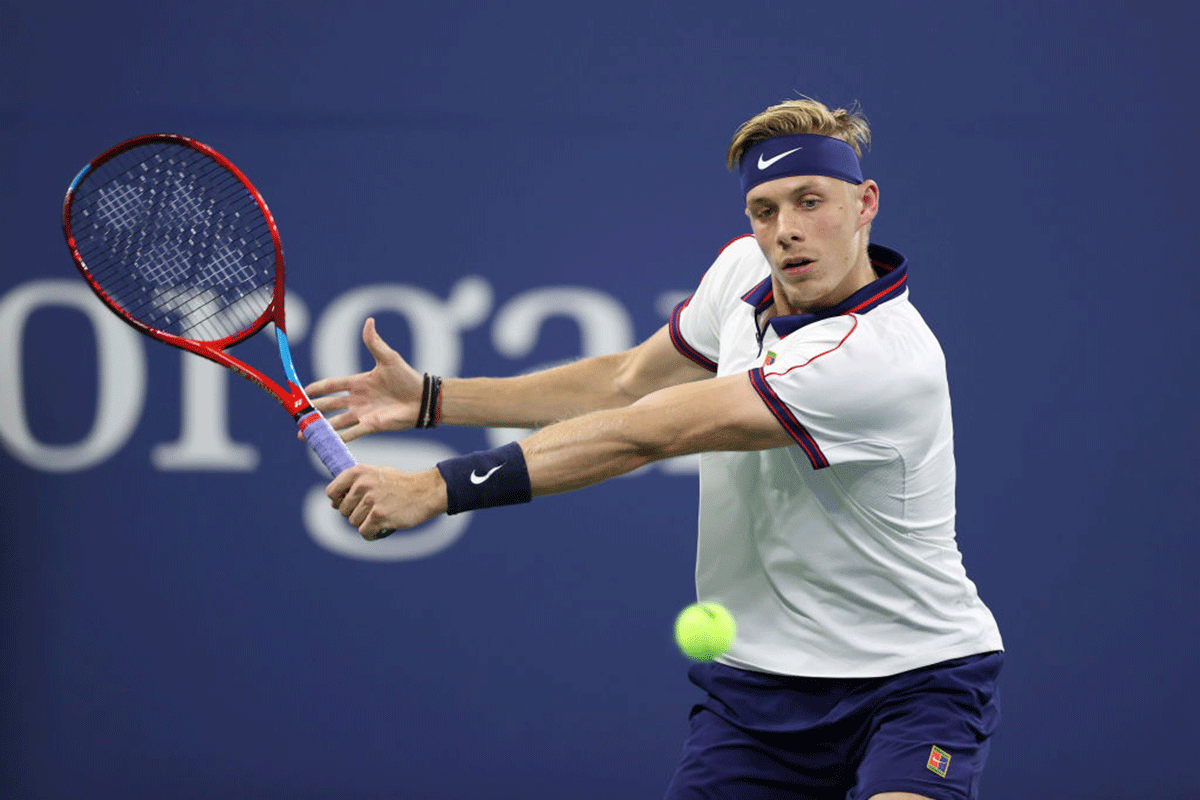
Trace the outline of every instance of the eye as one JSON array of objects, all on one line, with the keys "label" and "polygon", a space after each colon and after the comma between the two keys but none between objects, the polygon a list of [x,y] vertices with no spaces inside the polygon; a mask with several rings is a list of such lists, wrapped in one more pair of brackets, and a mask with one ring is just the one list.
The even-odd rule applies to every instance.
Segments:
[{"label": "eye", "polygon": [[819,207],[821,201],[819,198],[811,197],[800,200],[800,206],[806,210],[814,210]]},{"label": "eye", "polygon": [[770,219],[774,212],[773,208],[767,207],[759,207],[752,213],[755,219],[764,221]]}]

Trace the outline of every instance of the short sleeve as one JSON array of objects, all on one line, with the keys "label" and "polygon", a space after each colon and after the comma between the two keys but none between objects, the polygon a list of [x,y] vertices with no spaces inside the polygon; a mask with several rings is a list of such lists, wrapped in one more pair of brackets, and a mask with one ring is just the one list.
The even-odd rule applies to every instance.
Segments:
[{"label": "short sleeve", "polygon": [[678,352],[709,371],[716,372],[719,347],[718,328],[713,314],[707,314],[703,301],[693,303],[697,295],[693,294],[675,307],[669,325],[671,340]]},{"label": "short sleeve", "polygon": [[743,236],[728,243],[705,274],[695,292],[674,308],[669,325],[671,340],[681,354],[710,371],[717,372],[720,348],[720,333],[724,314],[729,303],[738,301],[738,293],[733,285],[738,279],[738,267],[748,252],[758,252],[753,237]]}]

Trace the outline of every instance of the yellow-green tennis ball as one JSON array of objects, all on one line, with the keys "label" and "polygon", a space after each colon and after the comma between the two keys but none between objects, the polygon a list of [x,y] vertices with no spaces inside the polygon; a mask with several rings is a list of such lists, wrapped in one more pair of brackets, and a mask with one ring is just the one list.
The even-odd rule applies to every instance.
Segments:
[{"label": "yellow-green tennis ball", "polygon": [[709,662],[717,658],[728,650],[736,635],[736,624],[730,612],[720,604],[712,602],[702,602],[689,605],[680,612],[675,623],[675,637],[680,650],[690,659],[700,662]]}]

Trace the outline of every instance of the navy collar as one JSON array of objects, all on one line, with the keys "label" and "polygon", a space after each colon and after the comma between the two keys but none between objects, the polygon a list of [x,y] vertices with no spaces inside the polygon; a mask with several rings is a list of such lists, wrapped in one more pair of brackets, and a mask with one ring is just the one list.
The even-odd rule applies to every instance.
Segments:
[{"label": "navy collar", "polygon": [[[868,248],[868,255],[879,278],[858,290],[839,304],[812,314],[780,315],[770,318],[769,323],[778,335],[782,338],[804,326],[823,319],[844,314],[864,313],[887,301],[899,296],[906,290],[908,260],[900,253],[884,246],[871,244]],[[770,275],[743,296],[742,300],[754,307],[756,318],[766,311],[773,303],[773,289]]]}]

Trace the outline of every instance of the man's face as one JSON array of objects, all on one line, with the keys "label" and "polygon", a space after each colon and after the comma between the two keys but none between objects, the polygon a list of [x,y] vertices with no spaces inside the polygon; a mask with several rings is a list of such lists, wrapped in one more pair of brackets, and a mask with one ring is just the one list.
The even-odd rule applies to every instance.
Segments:
[{"label": "man's face", "polygon": [[791,176],[768,181],[753,187],[746,197],[746,211],[759,246],[771,266],[777,313],[785,314],[812,313],[835,305],[876,278],[866,254],[867,232],[878,208],[878,187],[872,180],[856,185],[825,176]]}]

